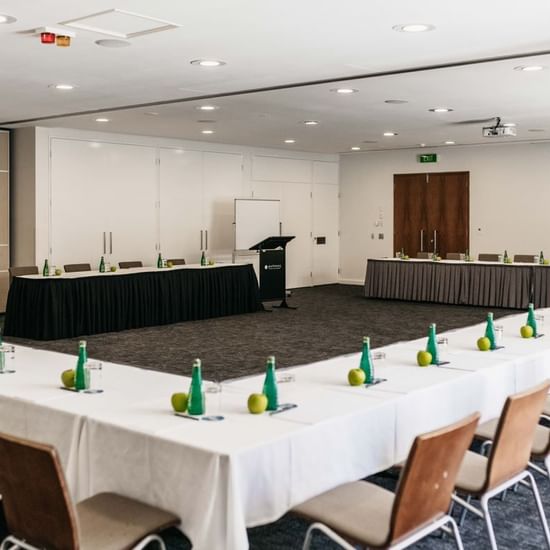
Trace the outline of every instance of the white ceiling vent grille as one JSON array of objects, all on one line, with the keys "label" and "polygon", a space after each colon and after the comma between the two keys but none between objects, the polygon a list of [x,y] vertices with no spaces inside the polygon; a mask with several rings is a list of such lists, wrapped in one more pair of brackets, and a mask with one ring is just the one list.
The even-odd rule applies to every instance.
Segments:
[{"label": "white ceiling vent grille", "polygon": [[180,25],[152,17],[118,9],[111,9],[105,11],[61,22],[60,25],[97,33],[117,38],[128,39],[168,30],[179,27]]}]

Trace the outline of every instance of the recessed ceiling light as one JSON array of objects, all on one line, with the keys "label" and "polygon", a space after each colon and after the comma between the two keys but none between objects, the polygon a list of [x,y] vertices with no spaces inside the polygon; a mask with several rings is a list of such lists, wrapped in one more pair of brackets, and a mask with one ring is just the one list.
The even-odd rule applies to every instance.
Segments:
[{"label": "recessed ceiling light", "polygon": [[131,45],[131,43],[127,41],[118,39],[101,39],[95,41],[95,44],[102,47],[111,48],[122,48],[127,47]]},{"label": "recessed ceiling light", "polygon": [[387,104],[394,104],[396,105],[401,104],[405,104],[409,102],[407,100],[393,99],[388,99],[384,101]]},{"label": "recessed ceiling light", "polygon": [[212,105],[200,105],[195,107],[197,110],[206,111],[213,111],[219,109],[219,107]]},{"label": "recessed ceiling light", "polygon": [[448,140],[450,141],[445,141],[445,144],[448,145],[453,145],[457,142],[453,141],[452,141]]},{"label": "recessed ceiling light", "polygon": [[293,139],[286,139],[285,138],[284,143],[289,144],[293,144],[297,141]]},{"label": "recessed ceiling light", "polygon": [[212,124],[216,123],[216,121],[212,119],[200,119],[196,121],[199,123]]},{"label": "recessed ceiling light", "polygon": [[334,88],[329,91],[344,95],[348,94],[352,94],[358,92],[358,90],[357,89],[349,88]]},{"label": "recessed ceiling light", "polygon": [[518,125],[515,123],[511,122],[509,123],[504,123],[503,126],[506,127],[515,127]]},{"label": "recessed ceiling light", "polygon": [[218,67],[226,64],[224,61],[211,59],[197,59],[190,62],[193,65],[195,65],[203,67]]},{"label": "recessed ceiling light", "polygon": [[433,108],[429,109],[430,112],[439,113],[444,113],[453,111],[453,109],[451,108],[437,107],[439,108]]},{"label": "recessed ceiling light", "polygon": [[540,65],[521,65],[523,66],[518,66],[513,69],[519,71],[532,72],[541,71],[541,70],[545,69],[545,67]]},{"label": "recessed ceiling light", "polygon": [[427,145],[424,143],[420,143],[419,145],[420,147],[424,147]]},{"label": "recessed ceiling light", "polygon": [[17,20],[16,18],[8,15],[2,14],[0,14],[0,24],[10,24],[16,22]]},{"label": "recessed ceiling light", "polygon": [[319,125],[320,122],[316,120],[307,120],[303,121],[303,124],[308,126],[312,126]]},{"label": "recessed ceiling light", "polygon": [[110,121],[110,119],[109,118],[101,117],[100,118],[96,118],[95,121],[101,123],[105,123]]},{"label": "recessed ceiling light", "polygon": [[430,24],[414,23],[406,24],[396,25],[391,28],[398,32],[406,32],[410,33],[425,32],[434,30],[435,26]]},{"label": "recessed ceiling light", "polygon": [[357,146],[355,146],[351,147],[351,150],[354,151],[360,151],[361,149],[361,148]]},{"label": "recessed ceiling light", "polygon": [[145,112],[144,115],[151,116],[159,116],[160,113],[158,112]]},{"label": "recessed ceiling light", "polygon": [[207,134],[207,135],[216,133],[213,131],[215,130],[211,130],[205,129],[207,130],[202,130],[201,133],[203,134]]},{"label": "recessed ceiling light", "polygon": [[545,131],[544,129],[538,128],[534,128],[532,129],[528,129],[528,132],[536,133],[540,133]]},{"label": "recessed ceiling light", "polygon": [[395,132],[391,132],[387,131],[389,132],[385,132],[384,131],[383,136],[388,137],[396,136],[399,135]]},{"label": "recessed ceiling light", "polygon": [[53,84],[48,87],[55,88],[56,90],[67,91],[72,90],[76,87],[73,85],[69,84],[65,84],[59,83],[61,84]]},{"label": "recessed ceiling light", "polygon": [[374,144],[379,142],[376,140],[363,140],[362,143],[367,144]]}]

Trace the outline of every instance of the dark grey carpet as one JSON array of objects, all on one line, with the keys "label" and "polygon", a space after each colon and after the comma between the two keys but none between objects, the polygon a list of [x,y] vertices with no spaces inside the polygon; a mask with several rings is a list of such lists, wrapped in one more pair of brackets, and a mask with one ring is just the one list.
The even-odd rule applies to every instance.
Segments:
[{"label": "dark grey carpet", "polygon": [[[439,332],[484,321],[488,309],[481,308],[373,300],[363,299],[361,287],[332,285],[330,286],[295,290],[290,303],[300,307],[294,311],[277,310],[272,313],[260,313],[99,335],[87,337],[90,355],[106,361],[125,363],[167,372],[189,374],[193,357],[203,358],[204,377],[221,380],[263,371],[265,356],[275,353],[279,366],[297,365],[360,350],[362,335],[369,335],[375,347],[401,340],[407,340],[424,336],[430,322],[437,322]],[[536,550],[545,547],[532,498],[523,486],[518,493],[509,493],[505,501],[495,500],[492,507],[500,549]],[[248,530],[252,550],[299,550],[307,528],[306,521],[286,516],[273,524]],[[466,550],[478,550],[489,547],[482,521],[470,515],[461,531]],[[77,339],[43,342],[10,339],[21,344],[74,354],[77,349]],[[189,550],[190,544],[177,530],[168,530],[164,535],[170,550]],[[449,538],[430,537],[414,547],[421,549],[453,549],[454,545]],[[544,504],[550,511],[550,482],[537,475]],[[388,474],[381,474],[368,479],[391,489],[395,488],[395,479]],[[337,547],[319,535],[313,548],[331,550]],[[495,317],[518,312],[510,310],[494,310]],[[0,520],[0,534],[5,530]]]}]

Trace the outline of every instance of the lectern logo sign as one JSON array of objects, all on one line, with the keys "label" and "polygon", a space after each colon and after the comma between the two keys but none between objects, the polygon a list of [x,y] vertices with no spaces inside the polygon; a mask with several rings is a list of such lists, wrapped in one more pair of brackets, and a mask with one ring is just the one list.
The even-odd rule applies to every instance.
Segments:
[{"label": "lectern logo sign", "polygon": [[264,267],[265,270],[280,270],[282,266],[280,265],[282,264],[266,264]]}]

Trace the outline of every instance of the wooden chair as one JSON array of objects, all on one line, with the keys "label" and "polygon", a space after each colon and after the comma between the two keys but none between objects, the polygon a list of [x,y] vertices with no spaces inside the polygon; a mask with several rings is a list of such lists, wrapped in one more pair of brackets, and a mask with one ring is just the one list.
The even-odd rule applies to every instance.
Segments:
[{"label": "wooden chair", "polygon": [[140,261],[122,261],[124,262],[119,262],[119,267],[120,269],[139,268],[143,267],[143,263]]},{"label": "wooden chair", "polygon": [[0,433],[0,488],[5,518],[10,535],[4,539],[1,548],[7,548],[13,545],[24,549],[45,548],[60,550],[75,550],[143,548],[148,542],[156,541],[162,550],[166,547],[157,533],[180,522],[173,514],[135,500],[112,493],[101,493],[74,505],[71,500],[56,450],[50,445],[36,443]]},{"label": "wooden chair", "polygon": [[537,256],[533,254],[531,255],[521,254],[518,254],[514,255],[514,262],[525,263],[535,263],[535,256]]},{"label": "wooden chair", "polygon": [[465,259],[465,254],[463,253],[447,253],[446,258],[448,260],[460,261],[464,261]]},{"label": "wooden chair", "polygon": [[175,266],[178,265],[184,265],[186,264],[185,259],[181,258],[182,259],[170,259],[166,261],[169,262],[173,265]]},{"label": "wooden chair", "polygon": [[9,271],[10,279],[11,280],[15,277],[20,276],[31,275],[35,275],[39,273],[38,266],[22,266],[20,267],[8,267]]},{"label": "wooden chair", "polygon": [[64,265],[64,268],[65,272],[69,273],[74,272],[80,272],[91,271],[91,265],[88,263],[80,263],[78,264],[68,264]]},{"label": "wooden chair", "polygon": [[462,543],[455,521],[447,514],[457,473],[466,451],[471,441],[480,416],[476,413],[452,425],[416,438],[402,472],[396,494],[379,486],[363,481],[347,483],[311,499],[296,507],[291,511],[316,522],[308,528],[303,549],[309,549],[314,531],[321,531],[344,548],[350,550],[357,544],[374,548],[404,548],[450,523],[458,548],[462,550]]},{"label": "wooden chair", "polygon": [[[494,435],[494,440],[489,457],[468,451],[465,456],[456,480],[456,492],[467,496],[466,500],[455,494],[452,500],[485,520],[491,548],[497,550],[496,538],[489,511],[488,504],[490,499],[522,481],[532,490],[548,546],[550,547],[550,533],[535,479],[527,468],[533,445],[536,429],[550,385],[548,381],[527,391],[509,397],[505,404]],[[471,497],[479,498],[481,510],[473,506],[470,502]]]},{"label": "wooden chair", "polygon": [[498,262],[499,260],[499,254],[491,254],[483,253],[478,255],[478,259],[479,261],[490,262]]},{"label": "wooden chair", "polygon": [[426,252],[418,252],[416,256],[417,259],[430,259],[432,255],[432,253]]}]

